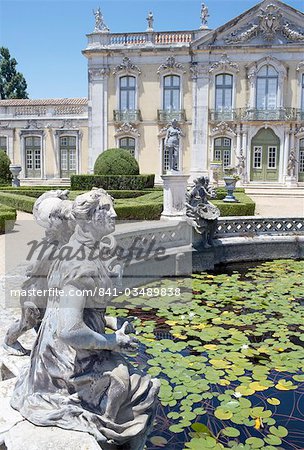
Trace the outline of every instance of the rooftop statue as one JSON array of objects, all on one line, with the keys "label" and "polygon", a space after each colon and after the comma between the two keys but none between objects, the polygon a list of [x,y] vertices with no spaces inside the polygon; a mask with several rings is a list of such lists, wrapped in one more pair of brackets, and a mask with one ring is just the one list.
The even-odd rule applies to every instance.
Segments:
[{"label": "rooftop statue", "polygon": [[203,3],[202,2],[201,9],[201,29],[208,28],[208,23],[209,11],[207,6]]},{"label": "rooftop statue", "polygon": [[[143,450],[148,431],[152,425],[159,384],[158,380],[145,376],[131,365],[124,353],[137,348],[137,340],[129,333],[133,331],[131,324],[124,320],[106,316],[105,312],[108,303],[111,299],[112,281],[108,266],[101,258],[92,258],[92,251],[100,255],[102,251],[103,243],[114,230],[116,216],[111,197],[102,189],[94,189],[89,192],[78,196],[73,203],[70,211],[75,225],[73,233],[68,242],[61,247],[60,256],[51,264],[47,278],[48,288],[50,292],[44,316],[31,355],[30,366],[25,368],[18,380],[11,401],[12,407],[18,410],[28,420],[38,426],[56,426],[67,429],[88,432],[96,438],[103,449],[114,450],[119,446],[136,450]],[[105,333],[105,328],[111,329],[112,333]]]},{"label": "rooftop statue", "polygon": [[104,21],[103,15],[101,12],[100,8],[98,8],[95,12],[93,9],[93,13],[95,17],[95,25],[94,32],[103,32],[105,33],[110,31]]}]

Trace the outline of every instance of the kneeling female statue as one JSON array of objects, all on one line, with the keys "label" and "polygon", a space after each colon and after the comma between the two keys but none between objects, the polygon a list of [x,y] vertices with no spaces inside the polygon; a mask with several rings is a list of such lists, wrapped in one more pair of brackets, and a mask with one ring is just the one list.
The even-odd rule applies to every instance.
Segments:
[{"label": "kneeling female statue", "polygon": [[[159,381],[137,371],[121,353],[138,345],[136,339],[129,335],[130,324],[105,315],[106,306],[111,297],[111,289],[112,283],[108,267],[101,258],[92,257],[92,252],[96,255],[101,250],[103,237],[113,232],[115,227],[115,213],[111,197],[103,189],[94,189],[90,192],[77,196],[71,208],[71,214],[76,226],[69,242],[61,247],[60,256],[51,265],[48,276],[48,288],[50,293],[45,313],[31,355],[30,365],[21,375],[16,385],[10,404],[27,419],[38,426],[56,426],[67,429],[87,432],[95,436],[102,449],[121,449],[140,450],[144,448],[146,436],[153,421],[156,398],[159,388]],[[115,332],[105,333],[105,327],[110,328]]]}]

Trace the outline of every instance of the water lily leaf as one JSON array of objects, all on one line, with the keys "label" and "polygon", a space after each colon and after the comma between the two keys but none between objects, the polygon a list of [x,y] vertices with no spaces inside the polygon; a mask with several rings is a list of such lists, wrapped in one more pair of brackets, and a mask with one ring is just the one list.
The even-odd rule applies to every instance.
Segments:
[{"label": "water lily leaf", "polygon": [[275,385],[276,389],[281,390],[289,390],[296,389],[296,386],[290,381],[284,379],[280,379],[278,383]]},{"label": "water lily leaf", "polygon": [[249,437],[251,438],[246,439],[245,443],[251,446],[251,448],[255,449],[262,448],[264,445],[264,441],[262,439],[254,437]]},{"label": "water lily leaf", "polygon": [[276,436],[284,438],[285,437],[288,435],[288,431],[285,427],[281,426],[276,427],[272,426],[271,426],[269,430],[271,434],[272,434]]},{"label": "water lily leaf", "polygon": [[164,437],[160,436],[154,436],[150,438],[150,442],[154,445],[160,447],[165,447],[167,445],[168,441]]},{"label": "water lily leaf", "polygon": [[199,433],[203,433],[207,435],[211,436],[211,432],[207,426],[201,423],[197,422],[193,424],[192,423],[191,427],[194,431]]},{"label": "water lily leaf", "polygon": [[226,408],[226,409],[219,407],[215,410],[214,414],[215,416],[216,417],[221,420],[226,420],[230,419],[233,415],[232,411]]},{"label": "water lily leaf", "polygon": [[282,441],[279,436],[274,435],[270,434],[264,439],[265,441],[265,442],[271,445],[281,445]]},{"label": "water lily leaf", "polygon": [[273,397],[271,398],[267,398],[267,402],[271,405],[279,405],[281,403],[279,399]]},{"label": "water lily leaf", "polygon": [[240,431],[235,428],[231,427],[227,427],[222,430],[222,432],[223,434],[229,437],[236,437],[240,436]]}]

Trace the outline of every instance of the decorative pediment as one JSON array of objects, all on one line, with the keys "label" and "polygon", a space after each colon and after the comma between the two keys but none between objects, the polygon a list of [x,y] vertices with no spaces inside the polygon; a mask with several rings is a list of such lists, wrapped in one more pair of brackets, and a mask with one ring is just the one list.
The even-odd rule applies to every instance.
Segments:
[{"label": "decorative pediment", "polygon": [[231,62],[229,56],[228,58],[227,54],[223,54],[220,58],[219,61],[212,63],[209,67],[209,72],[212,73],[218,71],[222,71],[224,72],[228,70],[236,73],[239,72],[239,67],[237,63],[235,63]]},{"label": "decorative pediment", "polygon": [[115,137],[125,136],[128,135],[134,137],[140,137],[140,134],[137,129],[133,127],[130,123],[126,122],[125,122],[118,128],[115,134]]},{"label": "decorative pediment", "polygon": [[0,129],[5,129],[9,128],[9,122],[4,122],[0,121]]},{"label": "decorative pediment", "polygon": [[235,136],[237,136],[236,135],[235,131],[231,128],[227,122],[221,121],[216,127],[212,128],[212,130],[211,131],[213,135],[220,134],[231,134]]},{"label": "decorative pediment", "polygon": [[132,63],[129,57],[124,57],[122,63],[116,66],[113,70],[113,74],[115,75],[120,72],[123,72],[128,74],[131,73],[135,74],[133,73],[141,74],[141,71],[139,67]]},{"label": "decorative pediment", "polygon": [[304,70],[304,61],[301,61],[298,65],[296,70],[299,71],[300,71]]},{"label": "decorative pediment", "polygon": [[30,130],[38,130],[44,128],[43,123],[38,121],[35,119],[28,119],[26,124],[24,128]]},{"label": "decorative pediment", "polygon": [[294,24],[287,22],[283,15],[281,8],[271,3],[266,6],[266,9],[261,8],[254,23],[247,24],[247,25],[232,32],[229,36],[225,38],[225,43],[230,44],[243,43],[251,40],[255,37],[259,37],[268,42],[272,42],[278,38],[278,36],[283,36],[289,42],[299,42],[304,41],[304,29],[300,29]]},{"label": "decorative pediment", "polygon": [[271,65],[275,68],[278,73],[280,84],[287,75],[287,70],[284,64],[276,58],[275,58],[271,56],[267,56],[265,57],[264,57],[259,60],[252,63],[247,66],[248,76],[247,74],[249,81],[254,86],[256,82],[256,78],[259,71],[265,64]]},{"label": "decorative pediment", "polygon": [[172,73],[178,71],[176,72],[186,73],[186,71],[183,65],[182,64],[177,62],[174,56],[171,56],[166,59],[166,62],[160,65],[157,71],[158,74],[165,72]]}]

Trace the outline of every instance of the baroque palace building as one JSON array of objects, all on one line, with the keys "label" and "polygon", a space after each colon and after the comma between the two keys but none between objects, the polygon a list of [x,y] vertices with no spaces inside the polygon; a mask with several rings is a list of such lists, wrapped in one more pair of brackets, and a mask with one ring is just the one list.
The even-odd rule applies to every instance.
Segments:
[{"label": "baroque palace building", "polygon": [[[304,14],[277,0],[266,0],[215,30],[208,29],[208,8],[202,4],[200,29],[160,32],[154,31],[153,14],[147,16],[148,26],[146,32],[126,33],[110,33],[99,9],[95,14],[95,30],[88,35],[88,46],[83,52],[88,61],[89,102],[84,99],[40,100],[0,100],[0,146],[7,149],[12,161],[22,163],[22,178],[40,178],[59,182],[73,173],[92,173],[95,160],[102,151],[114,147],[128,148],[139,161],[141,173],[156,173],[156,182],[161,182],[161,176],[168,168],[168,155],[164,144],[167,128],[175,118],[182,131],[180,146],[179,169],[194,178],[200,175],[211,175],[213,166],[237,166],[243,153],[245,166],[245,183],[255,185],[271,184],[300,186],[304,184]],[[295,164],[290,164],[290,153],[295,154]]]}]

